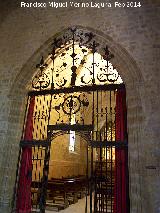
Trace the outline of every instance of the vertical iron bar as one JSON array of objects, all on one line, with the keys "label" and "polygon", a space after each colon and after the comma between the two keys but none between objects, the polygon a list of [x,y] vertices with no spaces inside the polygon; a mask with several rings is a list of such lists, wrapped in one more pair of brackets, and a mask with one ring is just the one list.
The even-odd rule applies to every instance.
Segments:
[{"label": "vertical iron bar", "polygon": [[87,162],[86,175],[87,180],[86,189],[86,202],[85,209],[85,213],[87,213],[88,207],[87,197],[89,190],[89,181],[88,174],[89,170],[88,167],[89,169],[88,165],[89,161],[88,163],[89,160],[88,155],[88,146],[89,148],[88,143],[86,147],[87,147],[87,151],[86,149],[87,153]]},{"label": "vertical iron bar", "polygon": [[[97,120],[96,118],[97,128],[97,136],[96,141],[99,141],[100,139],[100,132],[98,128],[99,128],[98,122],[99,122],[98,105],[99,107],[98,100],[99,102],[98,95],[99,91],[97,90],[96,105],[97,105],[96,108],[96,112]],[[100,199],[101,197],[100,192],[101,188],[100,179],[99,181],[100,177],[97,178],[99,179],[95,182],[98,182],[99,186],[99,201],[98,199],[99,203],[99,212],[100,210],[100,204],[101,206]],[[100,163],[99,161],[100,165],[100,173],[101,171],[101,147],[100,150]]]},{"label": "vertical iron bar", "polygon": [[[107,211],[107,204],[108,198],[107,199],[108,190],[108,183],[107,182],[108,182],[107,169],[108,171],[107,166],[108,166],[107,163],[108,163],[107,156],[107,145],[106,147],[106,199],[105,197],[106,201],[106,213]],[[108,124],[106,123],[108,122],[107,115],[107,102],[106,104],[106,109],[105,107],[106,111],[106,122],[105,120],[106,124],[106,136],[105,140],[107,141],[107,128]],[[106,91],[106,93],[107,93],[107,92]]]},{"label": "vertical iron bar", "polygon": [[[113,190],[117,192],[117,188],[116,190],[117,186],[116,181],[117,174],[117,170],[116,165],[117,167],[117,162],[116,155],[117,149],[115,146],[115,155],[114,170],[114,184],[115,190]],[[116,110],[116,96],[117,92],[116,90],[114,95],[115,105],[114,109],[115,115],[115,119],[114,123],[115,129],[114,128],[115,134],[115,142],[117,140],[116,137],[117,128],[116,123],[116,117],[117,119]],[[117,197],[117,193],[114,193],[114,199],[115,200],[117,200],[117,198],[115,198],[116,195]],[[115,205],[117,206],[117,202]]]},{"label": "vertical iron bar", "polygon": [[[112,152],[112,145],[111,147],[111,213],[113,211],[112,204],[113,206],[112,201],[113,196],[112,193],[113,193],[112,186],[113,182],[112,177],[113,179],[112,175],[113,171],[113,167],[112,163],[113,165]],[[110,116],[111,122],[110,120],[111,126],[111,143],[112,141],[112,127],[113,129],[112,120],[112,93],[110,90]]]},{"label": "vertical iron bar", "polygon": [[74,57],[75,51],[74,47],[75,43],[75,36],[74,31],[76,30],[72,30],[73,34],[73,46],[72,44],[73,51],[73,67],[75,63],[74,62],[75,61]]},{"label": "vertical iron bar", "polygon": [[99,180],[100,188],[100,201],[99,199],[100,205],[100,210],[99,208],[100,212],[102,212],[102,204],[103,206],[102,201],[102,195],[103,197],[102,193],[103,195],[102,181],[102,147],[100,147],[100,182]]},{"label": "vertical iron bar", "polygon": [[93,182],[93,146],[91,149],[91,184],[90,188],[91,186],[90,191],[90,213],[92,213],[92,196]]},{"label": "vertical iron bar", "polygon": [[[90,186],[90,213],[92,213],[92,194],[93,180],[93,147],[91,147],[91,171]],[[92,93],[92,126],[94,126],[94,100],[95,102],[94,94],[94,90]],[[95,131],[93,128],[92,135],[92,140],[94,140],[94,131]],[[93,73],[94,71],[94,63],[93,65]]]},{"label": "vertical iron bar", "polygon": [[53,47],[52,56],[53,57],[51,57],[53,62],[53,66],[51,70],[52,70],[52,78],[51,89],[54,89],[54,81],[53,76],[54,70],[54,66],[55,52],[55,47]]},{"label": "vertical iron bar", "polygon": [[[52,104],[53,94],[51,94],[50,104],[48,108],[49,112],[48,113],[48,125],[50,125],[50,120],[51,112],[51,108]],[[48,139],[48,136],[47,137]]]},{"label": "vertical iron bar", "polygon": [[[82,117],[81,118],[82,118],[82,125],[84,125],[84,112],[85,112],[84,105],[82,109],[83,109]],[[81,112],[80,112],[81,113]],[[80,116],[81,116],[81,115]]]},{"label": "vertical iron bar", "polygon": [[108,205],[108,196],[107,198],[108,192],[108,173],[107,175],[108,171],[108,167],[107,169],[108,165],[107,154],[107,148],[108,148],[106,145],[106,213],[108,212],[107,207],[108,209],[107,203]]},{"label": "vertical iron bar", "polygon": [[93,76],[92,83],[95,84],[95,72],[94,65],[95,57],[94,59],[95,49],[95,40],[93,43],[93,50],[92,48],[93,56],[93,64],[92,62],[93,66]]},{"label": "vertical iron bar", "polygon": [[[99,133],[101,132],[98,130],[99,125],[98,124],[99,119],[98,108],[98,89],[97,91],[97,113],[96,111],[97,116],[97,135],[99,136],[101,134],[98,134]],[[95,139],[98,141],[99,139],[100,138]]]}]

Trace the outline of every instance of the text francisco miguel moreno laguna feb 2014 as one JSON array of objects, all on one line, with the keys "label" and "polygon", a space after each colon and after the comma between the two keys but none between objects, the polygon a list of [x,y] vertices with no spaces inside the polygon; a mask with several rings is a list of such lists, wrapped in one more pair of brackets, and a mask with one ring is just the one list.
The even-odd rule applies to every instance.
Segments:
[{"label": "text francisco miguel moreno laguna feb 2014", "polygon": [[109,8],[113,7],[118,8],[123,8],[128,7],[133,8],[137,8],[142,6],[141,2],[139,1],[118,2],[119,1],[111,2],[91,2],[74,2],[70,1],[62,2],[51,1],[51,2],[31,2],[30,3],[21,1],[20,6],[22,8],[45,8],[49,7],[54,8],[66,8],[71,7],[78,8],[82,7],[80,8],[103,8],[107,7]]}]

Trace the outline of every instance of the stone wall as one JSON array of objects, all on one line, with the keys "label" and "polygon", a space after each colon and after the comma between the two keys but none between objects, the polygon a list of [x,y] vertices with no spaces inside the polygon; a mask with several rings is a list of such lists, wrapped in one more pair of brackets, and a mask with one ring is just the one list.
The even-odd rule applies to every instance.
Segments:
[{"label": "stone wall", "polygon": [[69,136],[68,134],[64,134],[55,138],[52,142],[51,149],[51,153],[49,165],[49,179],[51,178],[55,178],[70,177],[82,175],[86,175],[87,167],[87,143],[78,135],[76,135],[75,146],[75,151],[70,153],[69,148]]},{"label": "stone wall", "polygon": [[142,8],[104,8],[100,9],[90,8],[49,8],[20,8],[20,1],[15,0],[11,1],[7,0],[1,2],[0,15],[0,45],[1,49],[0,66],[0,170],[0,212],[6,213],[10,212],[10,206],[12,197],[15,178],[18,153],[23,121],[26,99],[26,95],[28,91],[27,87],[33,75],[35,66],[39,61],[41,55],[46,53],[47,45],[57,33],[64,31],[64,29],[70,26],[81,26],[88,29],[97,34],[101,37],[102,41],[107,43],[115,56],[112,62],[116,67],[126,84],[128,113],[129,159],[130,196],[131,206],[131,213],[146,213],[146,208],[148,213],[160,213],[160,198],[159,194],[160,188],[159,142],[160,114],[159,102],[160,98],[159,93],[160,86],[159,81],[159,57],[160,53],[159,36],[159,28],[160,24],[159,13],[159,1],[154,0],[142,1]]}]

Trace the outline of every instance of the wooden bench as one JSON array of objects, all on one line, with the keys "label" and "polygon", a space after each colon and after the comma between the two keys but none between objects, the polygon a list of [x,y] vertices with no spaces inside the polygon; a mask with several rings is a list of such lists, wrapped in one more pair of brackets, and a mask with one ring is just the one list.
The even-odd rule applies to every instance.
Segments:
[{"label": "wooden bench", "polygon": [[[47,188],[46,209],[50,209],[51,210],[53,209],[59,211],[60,209],[64,209],[66,208],[71,204],[78,202],[78,199],[83,198],[86,192],[87,182],[87,181],[85,176],[78,176],[80,177],[63,178],[59,179],[55,178],[53,178],[50,180],[48,180]],[[42,183],[38,182],[32,182],[32,202],[34,205],[38,205],[40,193],[42,185]]]},{"label": "wooden bench", "polygon": [[54,179],[48,181],[47,190],[47,200],[51,200],[52,202],[52,206],[56,206],[58,209],[62,209],[62,208],[64,209],[68,207],[69,205],[69,203],[67,195],[67,189],[65,181],[64,181],[60,179],[56,179],[52,180]]}]

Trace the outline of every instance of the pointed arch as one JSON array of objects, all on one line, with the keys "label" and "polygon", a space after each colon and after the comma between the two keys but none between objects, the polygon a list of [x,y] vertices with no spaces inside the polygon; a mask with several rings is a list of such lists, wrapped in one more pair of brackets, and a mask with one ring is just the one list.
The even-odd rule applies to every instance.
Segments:
[{"label": "pointed arch", "polygon": [[[130,173],[131,176],[135,172],[140,175],[138,161],[137,161],[136,165],[131,163],[134,158],[132,154],[132,149],[138,149],[141,139],[140,134],[141,136],[141,124],[136,124],[138,129],[134,129],[136,121],[133,121],[133,117],[136,119],[143,119],[143,110],[141,102],[141,99],[139,91],[143,83],[143,80],[140,71],[132,57],[128,54],[126,50],[125,50],[110,38],[102,33],[92,29],[92,31],[96,33],[102,43],[108,43],[110,49],[115,56],[111,61],[113,65],[115,65],[125,83],[127,92],[128,112],[128,128],[130,133],[129,136],[129,140],[133,147],[129,149],[130,164],[129,168],[131,172]],[[44,57],[46,57],[50,45],[53,39],[53,37],[47,41],[26,63],[22,69],[17,76],[14,84],[10,92],[11,102],[13,102],[17,97],[19,100],[19,104],[18,108],[22,107],[24,110],[24,97],[28,91],[30,81],[35,71],[35,62],[37,63],[42,52],[44,53]],[[134,185],[131,178],[131,184],[130,191],[131,197],[138,193],[137,192],[138,190],[140,194],[140,177],[135,191]],[[19,125],[17,126],[17,130],[22,124],[23,113],[20,115],[18,115]],[[137,110],[135,115],[133,115],[132,110],[132,105],[134,105]],[[21,95],[18,98],[17,93],[17,89]],[[88,31],[88,28],[79,27],[87,31]],[[12,118],[13,113],[11,108],[10,114]],[[54,36],[55,37],[63,33],[66,29],[64,31]],[[17,138],[15,138],[15,145],[17,142]],[[12,125],[12,121],[10,119],[10,125]],[[137,134],[136,138],[132,135]]]}]

